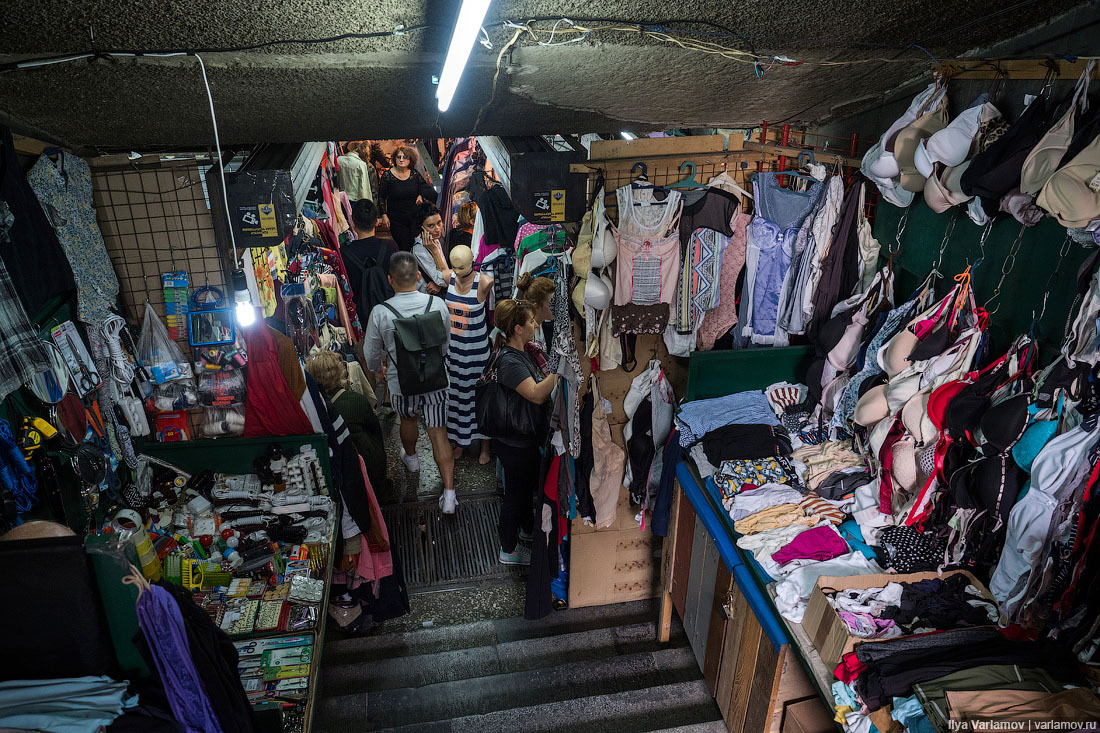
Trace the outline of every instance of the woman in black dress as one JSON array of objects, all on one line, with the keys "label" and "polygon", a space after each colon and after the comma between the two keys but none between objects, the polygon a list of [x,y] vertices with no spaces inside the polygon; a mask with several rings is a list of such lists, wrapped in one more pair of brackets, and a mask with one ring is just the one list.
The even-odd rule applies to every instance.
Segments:
[{"label": "woman in black dress", "polygon": [[418,229],[415,216],[417,205],[422,201],[434,202],[438,194],[416,169],[418,158],[414,150],[405,146],[398,146],[392,156],[393,166],[381,176],[379,188],[378,203],[382,212],[382,222],[389,229],[391,237],[402,251],[410,251],[418,233]]}]

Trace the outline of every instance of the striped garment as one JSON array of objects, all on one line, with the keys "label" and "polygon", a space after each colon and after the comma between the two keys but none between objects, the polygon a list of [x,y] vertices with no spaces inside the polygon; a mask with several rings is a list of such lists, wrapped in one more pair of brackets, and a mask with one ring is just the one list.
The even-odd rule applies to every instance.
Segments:
[{"label": "striped garment", "polygon": [[453,274],[444,298],[450,315],[451,333],[447,367],[450,382],[447,410],[447,429],[449,439],[459,446],[468,446],[472,441],[485,438],[478,431],[475,406],[475,384],[483,372],[490,355],[489,334],[486,318],[486,304],[478,300],[480,273],[476,273],[472,284],[467,294],[461,294],[457,291],[456,280]]},{"label": "striped garment", "polygon": [[833,524],[841,524],[847,517],[844,511],[840,509],[835,505],[823,499],[816,494],[811,492],[799,503],[807,514],[818,514],[828,521]]}]

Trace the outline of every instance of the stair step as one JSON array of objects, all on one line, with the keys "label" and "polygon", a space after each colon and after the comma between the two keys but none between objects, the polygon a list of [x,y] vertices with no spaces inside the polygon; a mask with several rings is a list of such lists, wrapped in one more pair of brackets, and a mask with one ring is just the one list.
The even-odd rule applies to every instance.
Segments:
[{"label": "stair step", "polygon": [[644,731],[682,731],[686,733],[726,733],[718,709],[702,680],[693,680],[607,694],[589,696],[457,718],[430,724],[407,724],[395,730],[404,733],[524,733],[529,731],[573,733],[638,733]]},{"label": "stair step", "polygon": [[669,644],[656,642],[656,627],[650,622],[575,632],[557,636],[522,640],[416,656],[366,660],[360,655],[335,654],[336,659],[324,657],[323,695],[343,695],[407,687],[415,688],[438,683],[521,671],[575,662],[615,657],[619,655],[655,651],[664,648],[687,646],[688,641],[681,625],[675,623]]},{"label": "stair step", "polygon": [[[710,707],[717,712],[704,683],[697,680],[699,672],[694,655],[688,646],[622,655],[614,658],[572,662],[560,665],[432,684],[417,688],[407,687],[373,692],[363,692],[327,697],[322,701],[318,718],[324,723],[318,730],[374,730],[396,726],[413,726],[423,731],[425,723],[451,720],[453,726],[455,719],[469,717],[489,720],[475,724],[478,730],[497,729],[515,731],[518,718],[512,709],[520,702],[530,707],[545,706],[559,716],[576,707],[576,698],[596,698],[696,681]],[[651,729],[715,719],[695,717],[689,720],[677,718],[651,725]],[[648,723],[651,716],[647,713],[623,730],[642,730],[636,726],[643,719]],[[678,699],[662,698],[662,705],[680,706]],[[602,709],[600,703],[589,703],[593,715]],[[616,715],[632,713],[629,705],[618,709]],[[543,717],[542,724],[553,718]],[[580,715],[578,725],[586,719]]]},{"label": "stair step", "polygon": [[533,622],[518,618],[488,620],[465,624],[424,628],[414,631],[334,640],[326,643],[323,653],[324,664],[345,664],[353,661],[376,660],[444,652],[492,645],[498,643],[545,637],[647,622],[655,624],[658,606],[655,598],[627,603],[566,610],[554,613],[542,620]]},{"label": "stair step", "polygon": [[[672,728],[664,728],[657,731],[651,731],[651,733],[728,733],[728,729],[724,721],[720,718],[712,721],[677,726]],[[718,708],[715,708],[716,713]]]}]

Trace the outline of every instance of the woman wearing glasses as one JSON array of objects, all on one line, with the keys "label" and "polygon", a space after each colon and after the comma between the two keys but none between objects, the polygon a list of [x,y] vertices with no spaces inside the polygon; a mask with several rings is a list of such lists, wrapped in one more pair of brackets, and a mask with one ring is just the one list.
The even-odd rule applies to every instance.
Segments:
[{"label": "woman wearing glasses", "polygon": [[378,202],[382,214],[382,223],[389,229],[391,237],[402,251],[410,251],[419,232],[415,217],[417,205],[422,201],[435,202],[437,192],[416,169],[418,158],[414,150],[406,146],[398,146],[392,156],[393,166],[382,175],[380,180]]}]

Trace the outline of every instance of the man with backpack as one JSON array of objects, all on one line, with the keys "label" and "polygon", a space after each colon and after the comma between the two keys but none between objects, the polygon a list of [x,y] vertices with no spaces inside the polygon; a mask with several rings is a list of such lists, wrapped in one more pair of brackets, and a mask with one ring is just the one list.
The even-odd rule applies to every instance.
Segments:
[{"label": "man with backpack", "polygon": [[370,199],[362,199],[355,202],[352,208],[352,230],[357,238],[345,244],[341,251],[360,322],[365,327],[375,306],[383,302],[395,294],[388,280],[389,260],[398,247],[393,240],[374,236],[379,215],[378,209]]},{"label": "man with backpack", "polygon": [[418,436],[417,418],[423,417],[432,446],[433,456],[443,480],[444,490],[439,502],[444,513],[454,513],[456,504],[453,456],[446,429],[448,380],[445,361],[449,345],[450,329],[449,315],[444,300],[416,290],[421,276],[415,256],[407,252],[397,252],[390,257],[388,281],[396,294],[372,310],[365,333],[364,355],[367,368],[385,378],[394,410],[400,418],[400,436],[403,448],[402,460],[409,471],[416,473],[420,468],[415,446]]}]

